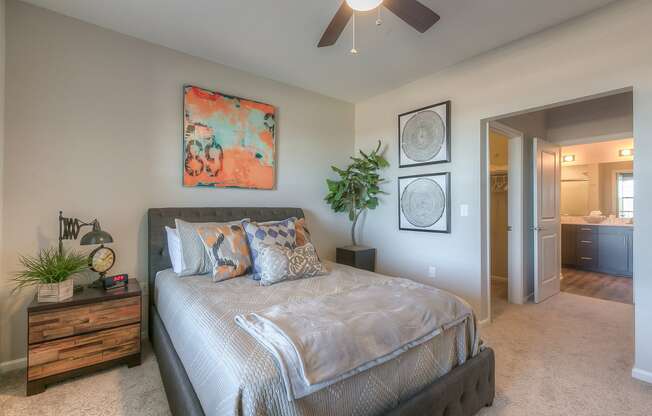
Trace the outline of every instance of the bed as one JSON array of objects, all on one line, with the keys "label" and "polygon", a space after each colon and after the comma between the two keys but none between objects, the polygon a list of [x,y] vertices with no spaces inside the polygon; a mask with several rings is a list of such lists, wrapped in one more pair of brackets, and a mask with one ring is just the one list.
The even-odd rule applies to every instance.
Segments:
[{"label": "bed", "polygon": [[253,310],[262,305],[337,290],[346,290],[347,285],[375,278],[374,274],[332,264],[333,271],[330,275],[262,288],[249,278],[238,278],[215,285],[205,276],[176,277],[171,270],[163,226],[173,226],[175,217],[191,222],[230,221],[247,217],[257,221],[281,220],[290,217],[303,217],[302,210],[295,208],[163,208],[148,211],[149,333],[158,362],[170,407],[174,415],[248,415],[276,414],[280,415],[345,414],[378,415],[472,415],[485,406],[491,405],[494,395],[494,357],[491,349],[485,348],[462,365],[456,367],[454,327],[425,344],[407,351],[397,358],[298,400],[288,401],[282,391],[282,381],[272,356],[232,322],[234,314]]}]

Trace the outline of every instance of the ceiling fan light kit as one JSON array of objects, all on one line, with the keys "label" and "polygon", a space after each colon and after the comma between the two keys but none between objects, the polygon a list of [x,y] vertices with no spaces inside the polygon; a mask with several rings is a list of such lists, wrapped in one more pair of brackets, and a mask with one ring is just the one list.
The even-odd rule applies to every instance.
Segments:
[{"label": "ceiling fan light kit", "polygon": [[374,9],[380,6],[383,2],[383,0],[346,0],[346,2],[352,10],[361,11],[369,11]]},{"label": "ceiling fan light kit", "polygon": [[[356,11],[369,11],[383,6],[416,30],[421,33],[425,32],[439,20],[440,16],[417,0],[343,0],[339,8],[323,34],[318,44],[318,47],[325,47],[334,45],[344,30]],[[376,24],[378,25],[382,24],[379,8],[379,14]],[[355,45],[352,51],[355,50]]]}]

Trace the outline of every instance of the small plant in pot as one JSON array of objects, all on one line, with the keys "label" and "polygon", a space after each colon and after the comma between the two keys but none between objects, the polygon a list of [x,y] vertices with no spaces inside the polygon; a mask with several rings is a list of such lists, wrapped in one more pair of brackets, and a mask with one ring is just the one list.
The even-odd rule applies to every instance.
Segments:
[{"label": "small plant in pot", "polygon": [[15,278],[16,286],[14,290],[19,290],[26,287],[37,286],[39,302],[57,302],[65,300],[73,296],[74,283],[72,277],[89,269],[87,256],[73,251],[49,248],[41,250],[36,256],[20,256],[19,261],[24,269],[15,272]]},{"label": "small plant in pot", "polygon": [[380,190],[380,185],[386,181],[378,175],[380,170],[390,165],[381,153],[381,141],[379,140],[377,148],[368,154],[360,150],[360,157],[351,157],[352,162],[345,170],[332,166],[333,171],[340,175],[340,180],[333,180],[327,179],[328,193],[325,199],[335,212],[347,212],[352,225],[351,232],[352,245],[357,247],[356,232],[356,225],[361,214],[368,209],[375,209],[379,204],[378,194],[386,194]]}]

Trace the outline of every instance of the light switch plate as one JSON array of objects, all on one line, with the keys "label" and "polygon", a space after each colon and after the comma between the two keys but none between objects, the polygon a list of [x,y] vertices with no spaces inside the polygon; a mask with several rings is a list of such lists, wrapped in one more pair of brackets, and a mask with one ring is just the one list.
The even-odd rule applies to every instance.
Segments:
[{"label": "light switch plate", "polygon": [[463,217],[468,217],[469,213],[469,206],[466,204],[461,204],[460,207],[460,216]]},{"label": "light switch plate", "polygon": [[428,277],[432,278],[436,278],[436,267],[434,266],[429,266],[428,271]]}]

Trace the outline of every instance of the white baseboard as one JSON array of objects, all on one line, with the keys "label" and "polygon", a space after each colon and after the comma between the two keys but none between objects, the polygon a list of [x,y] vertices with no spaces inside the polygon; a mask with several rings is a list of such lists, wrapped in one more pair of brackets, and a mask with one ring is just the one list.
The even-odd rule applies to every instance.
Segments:
[{"label": "white baseboard", "polygon": [[485,320],[478,321],[477,326],[480,328],[484,327],[490,324],[491,322],[491,321],[488,317],[487,319],[483,319]]},{"label": "white baseboard", "polygon": [[638,380],[648,383],[652,384],[652,372],[651,372],[636,368],[632,368],[632,377]]},{"label": "white baseboard", "polygon": [[0,363],[0,374],[15,370],[22,369],[26,367],[27,360],[26,357],[25,357],[14,360]]}]

